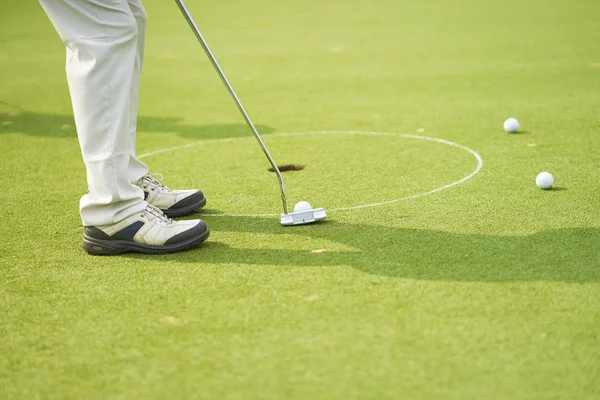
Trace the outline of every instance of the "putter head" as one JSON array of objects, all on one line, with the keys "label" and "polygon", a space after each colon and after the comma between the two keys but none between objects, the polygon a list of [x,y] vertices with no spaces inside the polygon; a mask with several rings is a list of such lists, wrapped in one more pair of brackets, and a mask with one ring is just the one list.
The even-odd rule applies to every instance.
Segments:
[{"label": "putter head", "polygon": [[307,224],[326,219],[326,212],[322,207],[317,209],[313,209],[302,211],[285,214],[281,214],[281,225],[287,226]]}]

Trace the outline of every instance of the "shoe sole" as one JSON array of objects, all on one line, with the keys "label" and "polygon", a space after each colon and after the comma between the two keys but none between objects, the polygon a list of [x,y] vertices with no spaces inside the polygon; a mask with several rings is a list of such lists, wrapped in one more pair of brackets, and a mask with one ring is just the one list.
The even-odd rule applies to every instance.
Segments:
[{"label": "shoe sole", "polygon": [[194,211],[203,207],[206,205],[206,198],[204,197],[199,201],[183,208],[171,210],[167,209],[168,210],[161,209],[166,216],[170,218],[175,218],[185,216],[190,214],[194,212]]},{"label": "shoe sole", "polygon": [[117,240],[103,240],[89,237],[84,232],[83,243],[83,248],[89,255],[117,255],[130,252],[149,254],[167,254],[186,250],[199,244],[209,237],[210,231],[208,229],[200,235],[183,242],[169,245],[147,245],[136,243],[131,241]]}]

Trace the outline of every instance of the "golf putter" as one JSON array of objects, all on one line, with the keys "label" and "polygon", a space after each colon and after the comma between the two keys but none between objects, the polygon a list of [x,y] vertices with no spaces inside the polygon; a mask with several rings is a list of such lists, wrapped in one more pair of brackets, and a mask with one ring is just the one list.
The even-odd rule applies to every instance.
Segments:
[{"label": "golf putter", "polygon": [[205,52],[237,106],[239,110],[255,137],[277,176],[279,183],[284,213],[281,216],[280,221],[282,225],[296,225],[312,223],[326,218],[326,214],[323,208],[288,213],[288,209],[283,178],[277,165],[260,136],[256,128],[224,73],[199,29],[190,13],[182,0],[175,0],[184,17],[188,23]]}]

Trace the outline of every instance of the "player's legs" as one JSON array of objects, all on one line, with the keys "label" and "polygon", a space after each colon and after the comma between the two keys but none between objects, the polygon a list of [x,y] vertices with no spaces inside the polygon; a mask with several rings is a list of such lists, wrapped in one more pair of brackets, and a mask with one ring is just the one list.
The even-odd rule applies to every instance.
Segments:
[{"label": "player's legs", "polygon": [[[139,176],[144,176],[148,169],[134,157],[135,147],[137,100],[143,52],[143,33],[145,25],[145,13],[137,1],[131,9],[128,0],[39,0],[67,48],[67,76],[80,145],[86,167],[89,193],[82,197],[80,204],[81,215],[84,225],[83,247],[89,254],[114,255],[126,252],[167,253],[187,249],[205,240],[210,232],[202,220],[172,221],[159,208],[144,202],[144,189],[132,183],[130,173],[132,160]],[[190,202],[178,201],[177,211],[190,211],[181,207]],[[150,191],[159,192],[153,186]]]}]

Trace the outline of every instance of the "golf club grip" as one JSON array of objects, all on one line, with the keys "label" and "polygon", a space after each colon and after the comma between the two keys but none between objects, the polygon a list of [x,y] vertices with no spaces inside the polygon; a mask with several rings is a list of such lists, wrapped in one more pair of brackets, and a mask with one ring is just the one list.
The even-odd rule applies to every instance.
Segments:
[{"label": "golf club grip", "polygon": [[283,205],[284,213],[288,215],[288,209],[283,178],[279,169],[263,141],[245,109],[215,57],[190,13],[182,0],[175,0],[179,8],[211,62],[232,97],[238,108],[251,130],[272,167],[275,171],[279,182]]}]

